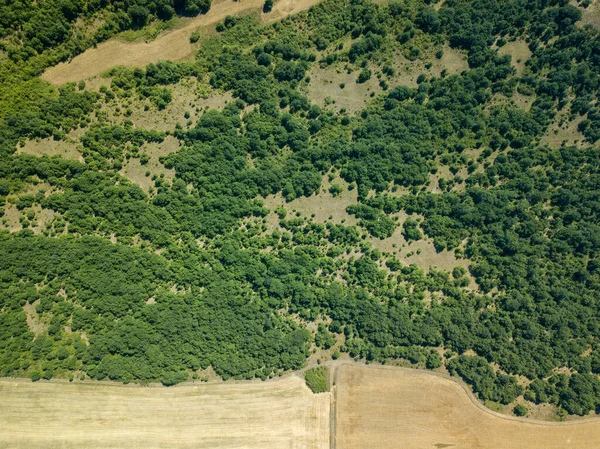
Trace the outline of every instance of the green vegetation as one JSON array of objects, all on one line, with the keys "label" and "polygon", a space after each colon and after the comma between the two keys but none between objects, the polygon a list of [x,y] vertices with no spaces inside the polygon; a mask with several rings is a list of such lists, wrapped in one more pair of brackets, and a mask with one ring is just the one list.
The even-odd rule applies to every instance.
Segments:
[{"label": "green vegetation", "polygon": [[[43,379],[72,376],[174,385],[211,366],[221,378],[266,378],[301,368],[316,347],[338,358],[343,351],[355,358],[384,363],[397,358],[430,370],[444,367],[470,384],[480,399],[505,404],[525,401],[556,404],[560,413],[584,415],[600,408],[600,191],[599,31],[575,25],[582,11],[562,0],[517,1],[447,0],[438,10],[419,0],[393,1],[379,6],[366,0],[328,0],[297,16],[264,28],[252,17],[229,17],[217,26],[219,34],[203,37],[195,61],[153,63],[144,68],[115,68],[98,92],[71,83],[56,89],[36,78],[43,68],[73,54],[74,30],[68,27],[39,44],[28,42],[27,31],[45,4],[1,15],[5,58],[0,60],[0,278],[0,375]],[[143,128],[131,119],[106,113],[116,105],[137,102],[160,118],[173,101],[176,84],[191,80],[235,97],[219,111],[186,104],[185,124],[163,132]],[[372,100],[357,114],[314,104],[307,94],[312,70],[332,68],[366,82],[352,88],[371,90]],[[346,208],[358,224],[304,217],[291,206],[266,208],[264,197],[280,194],[286,202],[319,194],[334,202],[345,197],[343,184],[358,194],[358,202]],[[390,250],[381,252],[373,242],[392,238],[397,246],[425,239],[469,263],[443,270],[417,266]],[[47,139],[78,144],[83,161],[17,153],[27,140]],[[555,122],[578,120],[579,146],[550,147],[540,143]],[[527,40],[532,55],[519,76],[509,56],[501,56],[496,48],[514,39]],[[180,149],[159,159],[173,177],[155,174],[145,147],[176,139]],[[426,68],[443,61],[446,45],[467,55],[468,69],[456,74]],[[154,185],[145,191],[124,177],[124,166],[137,159]],[[400,58],[422,63],[415,85],[406,86],[393,63]],[[115,26],[116,31],[145,22],[143,9],[159,17],[159,4],[132,4],[128,26]],[[206,3],[171,4],[175,11],[192,14]],[[78,6],[68,23],[97,14]],[[326,374],[310,370],[306,381],[319,384]],[[322,179],[343,178],[323,193]],[[82,36],[78,52],[93,42]],[[518,106],[524,97],[531,107]]]},{"label": "green vegetation", "polygon": [[[125,3],[114,1],[101,2],[75,1],[58,2],[21,0],[8,3],[0,8],[0,38],[4,39],[3,47],[11,60],[17,62],[29,59],[50,50],[56,52],[59,58],[68,58],[80,53],[88,47],[103,41],[120,31],[131,29],[140,29],[150,22],[157,21],[167,21],[176,15],[195,15],[209,10],[212,0],[165,0],[155,1],[139,0]],[[84,26],[78,23],[78,19],[89,25],[95,20],[101,22],[100,26],[90,26],[91,32]]]},{"label": "green vegetation", "polygon": [[513,411],[516,416],[527,416],[529,412],[529,411],[526,405],[519,403],[514,407]]},{"label": "green vegetation", "polygon": [[329,391],[329,369],[326,367],[319,367],[310,369],[305,372],[305,377],[306,385],[311,389],[313,393],[317,394]]}]

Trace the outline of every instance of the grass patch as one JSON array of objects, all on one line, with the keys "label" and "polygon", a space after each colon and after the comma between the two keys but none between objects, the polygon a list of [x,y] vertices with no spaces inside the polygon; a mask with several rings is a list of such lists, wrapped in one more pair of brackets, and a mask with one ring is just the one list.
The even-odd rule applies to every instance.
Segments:
[{"label": "grass patch", "polygon": [[156,39],[161,32],[175,28],[177,18],[175,17],[166,21],[157,20],[140,29],[134,30],[127,30],[122,32],[117,35],[118,39],[128,42],[135,42],[139,41],[148,42]]},{"label": "grass patch", "polygon": [[311,389],[313,393],[317,394],[329,391],[329,369],[326,367],[319,367],[310,369],[305,372],[305,381],[307,386]]}]

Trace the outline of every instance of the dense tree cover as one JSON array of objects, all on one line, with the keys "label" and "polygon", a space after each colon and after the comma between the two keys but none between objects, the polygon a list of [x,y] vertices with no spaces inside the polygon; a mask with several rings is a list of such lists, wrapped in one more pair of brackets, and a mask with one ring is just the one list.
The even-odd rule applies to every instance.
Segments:
[{"label": "dense tree cover", "polygon": [[[223,378],[264,378],[302,367],[312,347],[330,350],[338,337],[351,357],[384,363],[397,358],[431,370],[443,366],[469,383],[481,399],[507,404],[517,400],[554,404],[566,413],[581,414],[600,409],[600,296],[600,151],[593,145],[598,139],[598,31],[576,26],[580,10],[560,0],[516,1],[447,0],[439,10],[416,0],[377,5],[364,0],[329,0],[294,18],[263,28],[252,18],[227,18],[203,44],[194,62],[163,62],[136,69],[121,68],[111,71],[111,85],[96,94],[71,84],[56,90],[31,77],[69,41],[73,19],[67,19],[64,36],[45,42],[26,63],[1,62],[0,74],[8,73],[0,95],[0,198],[5,209],[14,205],[28,225],[41,207],[55,217],[36,236],[31,230],[0,234],[0,333],[0,374],[27,375],[36,380],[80,372],[92,378],[176,384],[210,366]],[[171,99],[171,85],[190,77],[206,77],[213,88],[232,92],[235,99],[220,111],[206,110],[194,125],[162,133],[135,127],[131,122],[109,123],[98,110],[102,102],[135,96],[160,111]],[[383,93],[354,116],[313,105],[305,93],[312,65],[335,65],[380,79]],[[280,192],[287,201],[319,192],[325,174],[339,174],[358,194],[359,202],[346,210],[358,219],[358,226],[316,222],[278,207],[276,227],[268,226],[262,197]],[[470,291],[466,269],[426,271],[372,247],[367,237],[389,238],[397,228],[407,242],[430,238],[438,250],[446,249],[470,260],[469,271],[480,288]],[[149,194],[117,174],[127,158],[142,157],[142,144],[162,141],[168,134],[177,137],[182,149],[160,160],[176,173],[173,182],[157,177]],[[440,55],[445,42],[467,53],[469,69],[455,75],[419,75],[416,87],[394,86],[393,50],[412,60]],[[84,162],[12,154],[23,139],[52,136],[58,140],[77,127],[87,127],[80,140]],[[560,110],[582,118],[579,126],[587,146],[551,148],[538,143]],[[527,40],[532,56],[521,75],[496,49],[515,37]],[[163,6],[141,2],[119,10],[140,25]],[[3,25],[5,34],[22,33],[34,20],[29,12]],[[27,325],[25,307],[35,311],[43,329],[35,336]],[[529,111],[505,100],[517,94],[532,97]],[[200,4],[168,4],[182,12]],[[16,67],[28,67],[23,76],[11,75]],[[331,185],[331,196],[343,193],[339,184]],[[73,17],[88,13],[83,3]],[[312,334],[305,324],[319,322]],[[395,213],[412,216],[399,222]]]},{"label": "dense tree cover", "polygon": [[[183,373],[179,381],[187,379],[187,370],[211,367],[221,376],[266,377],[274,370],[298,369],[305,359],[310,334],[289,320],[278,316],[247,288],[202,269],[194,275],[197,279],[186,292],[171,293],[168,285],[187,270],[141,250],[134,250],[93,238],[71,239],[50,239],[36,237],[25,231],[13,237],[2,235],[3,307],[3,332],[10,332],[2,338],[2,375],[8,375],[31,363],[43,371],[84,369],[90,376],[128,382],[134,380],[161,380],[167,385]],[[47,335],[34,339],[25,325],[12,326],[24,319],[22,305],[36,303],[37,314],[51,314]],[[82,331],[89,335],[89,343],[82,341],[79,335]],[[64,326],[68,321],[72,333],[65,333]],[[145,304],[150,297],[154,298],[154,304]],[[14,280],[20,280],[20,287],[14,287]]]},{"label": "dense tree cover", "polygon": [[481,399],[496,401],[504,404],[508,404],[512,402],[523,393],[523,387],[519,385],[515,378],[504,374],[496,374],[484,358],[465,355],[462,355],[451,360],[448,364],[448,369],[451,374],[458,374],[468,383],[472,386],[474,392],[478,394]]}]

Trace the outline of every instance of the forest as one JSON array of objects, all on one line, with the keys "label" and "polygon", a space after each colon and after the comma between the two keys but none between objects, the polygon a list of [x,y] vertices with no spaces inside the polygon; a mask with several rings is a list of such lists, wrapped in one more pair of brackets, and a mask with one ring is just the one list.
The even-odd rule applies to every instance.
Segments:
[{"label": "forest", "polygon": [[[401,364],[451,373],[463,379],[486,405],[551,404],[559,417],[600,412],[600,31],[579,21],[588,3],[562,0],[397,0],[376,4],[366,0],[327,0],[298,15],[267,26],[252,16],[228,18],[201,41],[194,61],[163,61],[140,68],[117,67],[105,74],[106,85],[94,90],[83,82],[54,87],[38,78],[44,69],[124,30],[142,27],[151,21],[206,12],[211,1],[11,2],[0,7],[0,229],[0,375],[41,379],[61,378],[173,384],[200,378],[210,369],[223,379],[269,378],[304,367],[312,354],[345,355],[369,363]],[[127,114],[114,121],[106,111],[117,102],[135,100],[160,118],[172,103],[177,84],[202,78],[210,90],[232,95],[223,108],[203,108],[196,119],[164,131],[138,126]],[[313,101],[310,87],[316,72],[333,68],[352,75],[357,87],[375,86],[359,111]],[[457,265],[449,269],[426,268],[377,245],[398,237],[406,244],[428,241],[439,255],[451,253]],[[132,159],[149,168],[146,148],[174,138],[179,149],[159,159],[172,178],[146,172],[153,184],[146,190],[123,174]],[[455,73],[423,71],[411,82],[402,82],[393,63],[398,56],[412,64],[432,65],[451,49],[465,56],[466,68]],[[356,195],[343,220],[322,220],[294,210],[295,201],[326,195],[332,203],[345,194]],[[28,141],[68,142],[77,131],[80,159],[23,153]],[[547,143],[557,122],[574,123],[578,142]],[[503,48],[523,41],[531,53],[521,70]],[[102,16],[103,24],[91,35],[77,29],[79,22]],[[321,371],[311,372],[316,391],[323,391]],[[8,215],[18,213],[18,229],[8,229]],[[281,197],[281,207],[269,207],[267,197]],[[42,211],[52,216],[42,224]]]}]

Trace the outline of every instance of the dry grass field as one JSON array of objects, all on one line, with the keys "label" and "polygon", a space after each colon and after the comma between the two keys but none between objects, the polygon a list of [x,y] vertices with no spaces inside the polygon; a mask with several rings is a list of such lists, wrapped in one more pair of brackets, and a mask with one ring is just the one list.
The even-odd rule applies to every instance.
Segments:
[{"label": "dry grass field", "polygon": [[44,138],[46,139],[30,140],[26,140],[24,146],[17,149],[17,154],[28,154],[36,156],[61,156],[62,158],[83,161],[83,158],[77,149],[75,143],[62,141],[57,141],[52,138]]},{"label": "dry grass field", "polygon": [[[591,25],[597,28],[600,28],[600,0],[592,0],[590,5],[586,8],[581,8],[583,13],[582,18],[580,24],[583,26],[587,25]],[[577,2],[575,0],[571,0],[571,4],[577,6]]]},{"label": "dry grass field", "polygon": [[[345,208],[358,202],[357,195],[357,190],[348,190],[348,183],[338,177],[334,178],[330,183],[326,175],[322,181],[321,191],[308,197],[303,197],[297,198],[287,203],[281,194],[270,195],[264,199],[264,206],[272,210],[271,217],[275,216],[274,210],[279,207],[283,206],[288,212],[287,219],[295,217],[295,212],[299,212],[301,217],[310,217],[314,214],[314,221],[322,223],[330,221],[334,223],[342,223],[342,221],[348,226],[354,225],[359,222],[354,216],[347,213]],[[337,197],[333,197],[329,190],[331,184],[337,184],[342,188],[342,192]]]},{"label": "dry grass field", "polygon": [[138,448],[142,449],[163,448],[275,448],[322,449],[329,448],[330,432],[330,393],[314,395],[300,376],[294,375],[266,382],[240,383],[215,383],[179,386],[170,388],[73,383],[33,383],[23,380],[0,380],[0,447],[4,449],[69,448],[85,449]]},{"label": "dry grass field", "polygon": [[336,449],[399,448],[422,449],[439,449],[443,448],[462,449],[596,449],[600,447],[600,419],[567,423],[546,423],[503,416],[482,407],[459,383],[432,373],[408,369],[343,365],[336,370],[336,421],[335,425]]},{"label": "dry grass field", "polygon": [[[48,82],[58,85],[68,82],[86,79],[99,75],[112,67],[123,65],[138,67],[143,67],[150,63],[154,63],[160,60],[182,60],[189,56],[193,51],[190,39],[191,33],[198,29],[205,33],[214,31],[214,26],[227,16],[261,10],[265,0],[245,0],[237,2],[233,0],[218,0],[213,2],[210,10],[204,15],[199,15],[180,28],[168,31],[151,42],[126,42],[116,39],[112,39],[86,51],[68,62],[59,64],[46,70],[42,76]],[[322,0],[278,0],[270,13],[261,15],[261,20],[267,24],[307,9]]]},{"label": "dry grass field", "polygon": [[525,63],[529,60],[531,56],[531,52],[528,46],[527,42],[521,39],[509,42],[505,45],[499,48],[498,51],[501,55],[511,55],[512,59],[511,62],[517,71],[517,75],[521,76],[525,69]]}]

